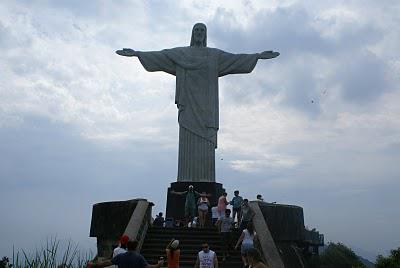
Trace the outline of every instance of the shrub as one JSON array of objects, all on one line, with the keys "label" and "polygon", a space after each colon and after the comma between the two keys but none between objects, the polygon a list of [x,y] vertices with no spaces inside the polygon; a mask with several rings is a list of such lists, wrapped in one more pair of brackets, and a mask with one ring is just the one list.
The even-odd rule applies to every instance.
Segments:
[{"label": "shrub", "polygon": [[376,258],[376,263],[375,267],[378,268],[396,268],[400,267],[400,246],[399,248],[392,250],[391,251],[390,255],[387,257],[381,256],[383,255],[378,255],[377,260]]},{"label": "shrub", "polygon": [[62,268],[78,267],[76,268],[86,267],[86,263],[92,258],[92,253],[83,253],[78,250],[78,245],[74,245],[70,240],[65,247],[66,248],[62,248],[59,240],[55,239],[49,239],[43,247],[35,250],[34,254],[28,254],[22,249],[22,254],[19,252],[13,252],[12,264],[11,264],[13,268]]},{"label": "shrub", "polygon": [[330,242],[326,249],[321,253],[319,257],[313,258],[310,267],[326,268],[365,268],[365,266],[360,260],[358,256],[349,248],[343,244],[339,243],[334,243]]}]

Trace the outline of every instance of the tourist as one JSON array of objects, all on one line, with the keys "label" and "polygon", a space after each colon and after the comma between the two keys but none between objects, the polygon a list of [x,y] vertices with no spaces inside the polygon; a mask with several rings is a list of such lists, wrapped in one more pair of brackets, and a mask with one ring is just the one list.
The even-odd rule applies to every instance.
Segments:
[{"label": "tourist", "polygon": [[217,204],[218,210],[219,218],[223,218],[225,215],[225,211],[229,202],[227,200],[227,193],[225,192],[219,197],[218,202],[218,206]]},{"label": "tourist", "polygon": [[167,261],[168,265],[167,267],[170,268],[179,268],[180,255],[179,242],[178,240],[172,239],[171,241],[166,248]]},{"label": "tourist", "polygon": [[233,218],[230,217],[231,211],[230,209],[226,209],[225,213],[225,217],[222,218],[218,220],[219,222],[221,237],[222,241],[223,257],[223,261],[225,261],[230,255],[229,256],[229,251],[231,248],[231,236],[232,228],[233,222],[234,224]]},{"label": "tourist", "polygon": [[256,201],[263,202],[264,202],[264,199],[263,199],[261,194],[258,194],[256,197]]},{"label": "tourist", "polygon": [[212,218],[212,225],[215,226],[217,222],[219,217],[218,212],[218,207],[216,206],[211,208]]},{"label": "tourist", "polygon": [[251,207],[249,206],[248,199],[244,199],[243,202],[241,210],[241,216],[240,227],[239,227],[242,232],[251,221],[255,214]]},{"label": "tourist", "polygon": [[247,255],[247,262],[251,268],[267,268],[267,267],[263,262],[261,258],[261,256],[258,250],[254,248],[250,248],[252,249],[247,250],[246,257]]},{"label": "tourist", "polygon": [[87,267],[97,268],[106,267],[112,265],[116,265],[120,268],[129,268],[133,267],[138,268],[160,268],[163,264],[163,260],[160,260],[157,264],[153,265],[148,264],[144,257],[136,251],[138,245],[138,241],[128,241],[127,246],[127,252],[116,256],[110,260],[103,261],[98,263],[88,262]]},{"label": "tourist", "polygon": [[194,190],[194,189],[193,185],[189,185],[188,190],[183,192],[177,192],[172,190],[170,193],[172,194],[181,195],[186,195],[185,204],[184,214],[185,216],[185,226],[186,226],[193,221],[193,220],[196,215],[196,196],[201,196],[199,195],[201,194]]},{"label": "tourist", "polygon": [[230,205],[232,205],[233,214],[232,217],[234,221],[237,214],[237,220],[238,224],[239,224],[241,217],[241,207],[243,202],[243,198],[239,195],[239,191],[237,190],[234,191],[234,196],[230,202]]},{"label": "tourist", "polygon": [[113,256],[111,257],[114,257],[120,254],[128,252],[127,251],[127,244],[129,240],[129,237],[127,235],[123,235],[122,237],[121,235],[119,246],[114,249],[113,252]]},{"label": "tourist", "polygon": [[198,254],[196,262],[194,267],[197,268],[218,268],[218,261],[217,256],[215,252],[209,249],[209,246],[206,242],[202,244],[202,249]]},{"label": "tourist", "polygon": [[163,215],[162,211],[161,213],[160,211],[159,214],[158,214],[153,222],[153,226],[159,227],[163,227],[163,225],[165,221]]},{"label": "tourist", "polygon": [[208,211],[210,204],[210,203],[205,192],[202,192],[202,196],[199,197],[198,202],[198,206],[199,222],[200,228],[203,228],[205,226],[205,222],[207,217]]},{"label": "tourist", "polygon": [[189,228],[195,228],[199,226],[199,219],[198,217],[194,217],[192,223],[191,221],[188,225]]},{"label": "tourist", "polygon": [[249,249],[254,247],[254,241],[256,236],[256,232],[254,230],[253,224],[249,222],[246,229],[242,231],[241,235],[238,240],[236,244],[235,249],[238,249],[238,247],[241,243],[241,249],[242,261],[246,267],[247,263],[246,254]]}]

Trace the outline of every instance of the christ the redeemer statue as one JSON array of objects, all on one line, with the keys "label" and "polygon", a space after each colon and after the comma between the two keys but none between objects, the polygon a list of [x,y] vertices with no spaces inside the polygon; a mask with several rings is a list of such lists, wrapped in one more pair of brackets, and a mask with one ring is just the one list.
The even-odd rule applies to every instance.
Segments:
[{"label": "christ the redeemer statue", "polygon": [[268,51],[252,54],[231,54],[215,48],[207,48],[207,30],[205,24],[198,23],[193,26],[190,47],[180,47],[158,51],[152,51],[144,52],[126,48],[115,52],[120,55],[130,57],[137,56],[144,68],[149,72],[162,71],[176,76],[176,85],[175,102],[178,108],[179,138],[178,173],[177,181],[208,182],[215,182],[215,150],[217,146],[217,135],[219,127],[219,121],[218,78],[229,74],[250,73],[254,68],[259,59],[269,59],[279,56],[279,52]]}]

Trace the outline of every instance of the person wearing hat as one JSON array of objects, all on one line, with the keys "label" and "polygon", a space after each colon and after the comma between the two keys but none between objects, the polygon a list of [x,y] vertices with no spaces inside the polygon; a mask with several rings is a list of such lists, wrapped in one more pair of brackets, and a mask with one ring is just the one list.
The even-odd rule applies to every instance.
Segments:
[{"label": "person wearing hat", "polygon": [[[122,235],[120,239],[119,240],[119,244],[113,251],[112,258],[120,254],[126,253],[127,251],[127,244],[129,240],[129,237],[126,235]],[[116,268],[117,268],[116,264],[109,267]]]},{"label": "person wearing hat", "polygon": [[179,244],[179,240],[172,239],[166,248],[167,261],[168,265],[167,267],[170,268],[179,268],[180,253]]}]

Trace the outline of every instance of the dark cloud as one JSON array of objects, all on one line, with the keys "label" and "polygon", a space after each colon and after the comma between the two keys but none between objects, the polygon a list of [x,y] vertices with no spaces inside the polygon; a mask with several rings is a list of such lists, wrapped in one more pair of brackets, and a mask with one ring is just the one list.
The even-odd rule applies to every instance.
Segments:
[{"label": "dark cloud", "polygon": [[375,102],[379,96],[391,89],[387,79],[388,71],[387,63],[372,53],[364,50],[357,53],[346,53],[347,56],[344,60],[343,58],[333,81],[337,81],[342,87],[342,92],[343,100],[362,104],[366,102]]},{"label": "dark cloud", "polygon": [[[272,75],[279,77],[282,82],[273,84],[265,82],[265,86],[252,89],[267,97],[278,93],[283,94],[281,104],[288,107],[295,108],[312,117],[318,116],[321,112],[320,101],[321,94],[327,88],[331,89],[339,83],[342,88],[342,98],[346,101],[357,103],[373,102],[387,90],[389,86],[386,80],[387,63],[368,51],[368,47],[375,45],[383,38],[382,30],[372,22],[366,23],[359,21],[343,22],[341,27],[335,25],[341,23],[334,18],[321,21],[300,5],[293,5],[275,10],[262,10],[257,12],[250,25],[244,28],[236,27],[238,19],[230,11],[220,8],[209,24],[210,37],[218,47],[236,53],[243,52],[252,53],[272,49],[280,52],[281,56],[264,64],[259,63],[255,72],[263,73],[267,76],[273,71]],[[243,97],[248,90],[246,83],[240,81],[236,78],[226,78],[233,80],[232,85],[238,82],[244,90],[226,91],[232,95],[232,100],[246,101]],[[319,30],[314,26],[321,23]],[[334,34],[326,35],[333,30]],[[256,98],[247,101],[257,101]],[[320,75],[325,73],[329,75]]]},{"label": "dark cloud", "polygon": [[250,52],[268,50],[275,50],[279,51],[284,55],[308,52],[321,53],[326,51],[332,46],[328,41],[323,39],[317,31],[311,27],[312,18],[305,9],[295,6],[291,6],[287,8],[280,8],[275,11],[265,10],[258,11],[249,26],[244,28],[236,27],[238,19],[234,17],[234,15],[223,9],[219,9],[210,23],[210,28],[212,27],[213,38],[215,43],[224,45],[225,49],[235,52],[246,50],[245,52]]}]

